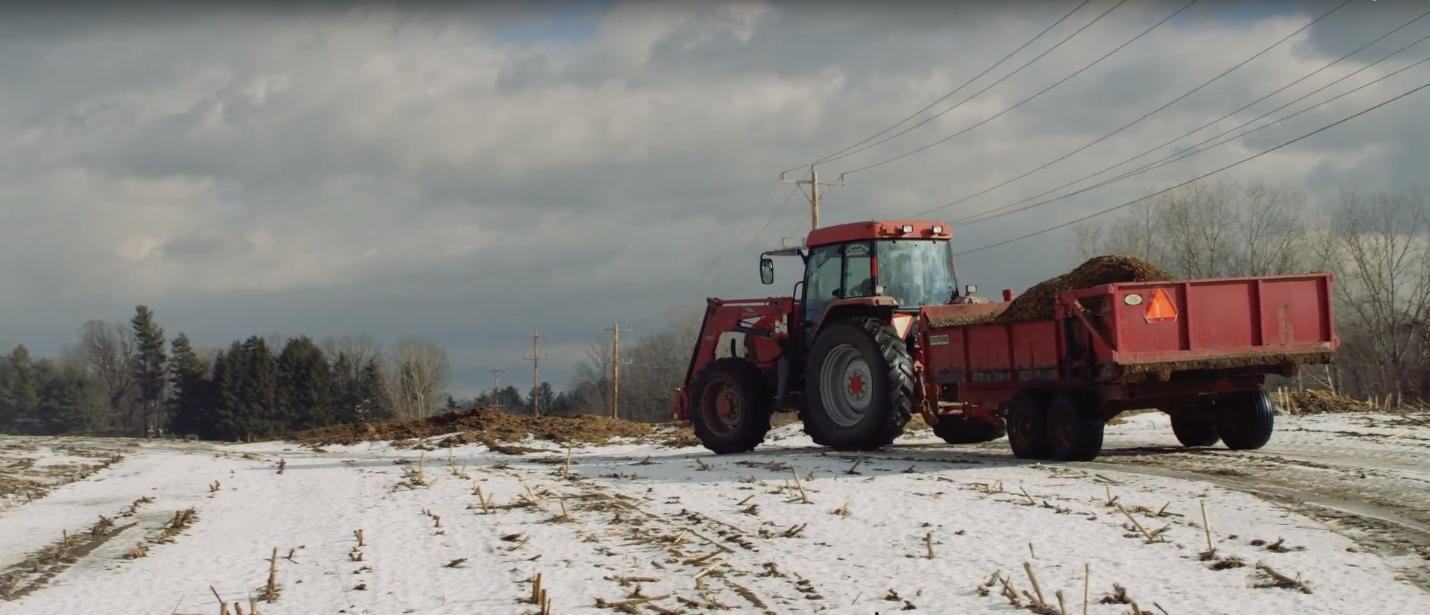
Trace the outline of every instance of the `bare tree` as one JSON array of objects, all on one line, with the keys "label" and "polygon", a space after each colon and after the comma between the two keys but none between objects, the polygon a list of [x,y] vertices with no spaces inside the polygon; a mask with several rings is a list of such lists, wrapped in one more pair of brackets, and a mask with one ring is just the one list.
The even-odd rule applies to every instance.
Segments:
[{"label": "bare tree", "polygon": [[1344,192],[1334,217],[1328,247],[1339,283],[1334,286],[1340,323],[1351,330],[1344,351],[1359,360],[1347,366],[1363,392],[1376,395],[1419,393],[1421,383],[1415,372],[1422,372],[1426,359],[1424,351],[1425,322],[1430,313],[1430,270],[1425,261],[1430,255],[1426,232],[1430,230],[1430,213],[1421,194],[1380,194],[1367,196]]},{"label": "bare tree", "polygon": [[1103,254],[1119,254],[1137,257],[1183,278],[1196,278],[1295,273],[1311,270],[1317,253],[1314,216],[1309,215],[1305,194],[1271,187],[1259,179],[1246,183],[1233,179],[1223,179],[1215,183],[1184,186],[1133,205],[1105,227],[1088,220],[1073,227],[1075,253],[1084,259]]},{"label": "bare tree", "polygon": [[390,388],[394,411],[399,418],[418,418],[432,415],[440,409],[445,401],[450,368],[449,358],[445,350],[429,342],[406,340],[394,346],[389,354]]},{"label": "bare tree", "polygon": [[369,363],[383,358],[384,349],[367,334],[353,336],[351,335],[325,338],[319,345],[330,360],[336,361],[339,356],[344,356],[348,358],[348,374],[336,374],[349,382],[355,382],[361,379],[361,372]]},{"label": "bare tree", "polygon": [[132,329],[124,323],[114,323],[92,320],[84,323],[79,330],[80,350],[89,371],[105,383],[110,409],[116,416],[125,416],[125,426],[132,430],[137,428],[135,412],[139,406],[133,400],[137,381],[133,370],[136,353],[136,343]]},{"label": "bare tree", "polygon": [[1100,221],[1096,219],[1089,219],[1074,224],[1071,228],[1074,235],[1074,250],[1080,261],[1085,261],[1100,255],[1104,254],[1103,249],[1105,243],[1104,228]]}]

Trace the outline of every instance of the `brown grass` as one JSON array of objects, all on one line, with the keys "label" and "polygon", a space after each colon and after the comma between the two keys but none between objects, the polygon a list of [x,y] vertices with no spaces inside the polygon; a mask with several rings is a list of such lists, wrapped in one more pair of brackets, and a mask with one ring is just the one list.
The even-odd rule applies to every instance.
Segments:
[{"label": "brown grass", "polygon": [[481,443],[500,451],[519,454],[530,450],[502,445],[524,441],[527,437],[564,444],[605,444],[619,437],[640,438],[653,436],[670,424],[630,422],[589,415],[566,417],[538,417],[510,414],[491,408],[479,407],[425,418],[333,426],[296,433],[293,440],[318,445],[342,445],[370,441],[401,441],[428,438],[445,434],[456,434],[440,442],[440,446],[453,446],[472,443]]},{"label": "brown grass", "polygon": [[1369,403],[1348,397],[1341,396],[1329,391],[1321,390],[1300,390],[1288,392],[1290,403],[1296,415],[1342,413],[1369,412],[1375,409]]}]

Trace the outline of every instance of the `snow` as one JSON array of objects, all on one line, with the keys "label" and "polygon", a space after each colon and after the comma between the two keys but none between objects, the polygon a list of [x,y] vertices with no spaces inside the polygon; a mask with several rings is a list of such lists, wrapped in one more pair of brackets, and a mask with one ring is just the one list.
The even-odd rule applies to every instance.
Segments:
[{"label": "snow", "polygon": [[[89,447],[122,453],[124,461],[0,514],[0,569],[8,569],[62,536],[86,532],[101,515],[112,518],[146,495],[135,516],[116,519],[122,531],[27,595],[3,605],[13,615],[89,612],[213,614],[216,590],[229,603],[261,597],[276,546],[278,600],[257,603],[264,615],[337,613],[520,614],[538,610],[520,600],[531,593],[530,577],[539,573],[555,614],[615,613],[596,604],[628,600],[636,588],[621,577],[647,577],[639,592],[669,612],[707,612],[689,604],[717,600],[732,613],[888,613],[908,608],[927,613],[1015,613],[997,585],[983,597],[976,589],[998,570],[1019,590],[1034,593],[1023,564],[1028,563],[1055,613],[1060,589],[1070,613],[1082,613],[1085,565],[1091,569],[1089,614],[1125,614],[1129,605],[1099,603],[1118,583],[1144,612],[1237,614],[1430,612],[1430,595],[1397,577],[1397,566],[1313,519],[1217,484],[1072,464],[1034,464],[1015,460],[1001,441],[980,447],[948,447],[923,431],[862,460],[851,475],[856,456],[815,448],[795,425],[777,429],[755,453],[727,456],[635,443],[573,449],[570,454],[549,442],[526,443],[545,452],[509,457],[475,445],[427,453],[374,443],[315,451],[290,443],[227,445],[201,443],[92,441]],[[1332,438],[1347,451],[1424,447],[1427,431],[1360,416],[1284,418],[1274,443],[1291,447]],[[1162,415],[1141,415],[1109,428],[1108,447],[1174,445]],[[144,558],[123,557],[137,543],[156,536],[177,511],[193,507],[198,518],[170,542],[150,544]],[[1207,539],[1200,519],[1205,504],[1218,557],[1237,556],[1246,566],[1215,571],[1200,556]],[[1312,593],[1260,586],[1256,563],[1304,581]],[[42,466],[57,454],[52,446],[24,452]],[[426,487],[404,475],[421,465]],[[1357,437],[1327,435],[1350,431],[1387,436]],[[495,507],[485,511],[474,487]],[[537,506],[512,507],[526,496]],[[1138,530],[1116,505],[1137,518]],[[1150,543],[1143,532],[1162,532]]]}]

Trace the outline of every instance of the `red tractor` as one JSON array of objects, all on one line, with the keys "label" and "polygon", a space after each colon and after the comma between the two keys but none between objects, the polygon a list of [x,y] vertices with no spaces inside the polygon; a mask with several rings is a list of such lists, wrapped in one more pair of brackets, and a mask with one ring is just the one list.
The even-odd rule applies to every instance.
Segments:
[{"label": "red tractor", "polygon": [[1271,437],[1272,410],[1262,384],[1267,373],[1291,374],[1303,364],[1328,362],[1338,343],[1331,326],[1329,274],[1107,285],[1060,294],[1054,319],[1025,322],[990,322],[988,315],[1003,311],[1013,298],[1009,290],[998,303],[973,297],[974,285],[959,289],[947,225],[930,221],[869,221],[821,228],[810,232],[804,248],[781,249],[760,255],[761,282],[773,284],[773,256],[799,256],[806,268],[791,297],[728,301],[710,298],[683,387],[676,395],[675,417],[690,420],[697,437],[715,454],[750,452],[765,439],[773,412],[798,412],[807,434],[819,445],[844,450],[873,450],[892,444],[917,411],[941,438],[954,445],[987,442],[1007,435],[1017,458],[1089,460],[1100,451],[1104,422],[1129,409],[1158,408],[1171,415],[1176,436],[1187,446],[1209,446],[1223,440],[1229,448],[1259,448]]}]

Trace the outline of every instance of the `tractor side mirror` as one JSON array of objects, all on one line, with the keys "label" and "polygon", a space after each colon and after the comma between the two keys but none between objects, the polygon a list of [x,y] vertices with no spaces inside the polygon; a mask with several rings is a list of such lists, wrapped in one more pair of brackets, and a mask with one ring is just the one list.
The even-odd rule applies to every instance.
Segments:
[{"label": "tractor side mirror", "polygon": [[971,296],[977,292],[977,286],[970,284],[965,286],[965,296]]},{"label": "tractor side mirror", "polygon": [[774,278],[774,265],[772,259],[768,257],[762,257],[760,260],[760,274],[762,283],[766,285],[773,284]]}]

